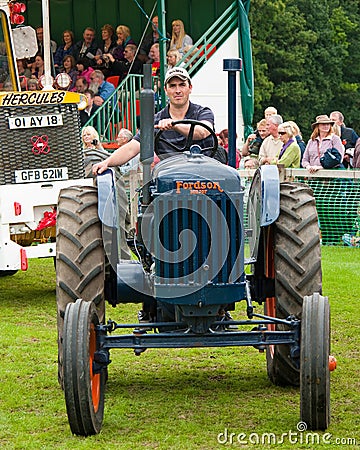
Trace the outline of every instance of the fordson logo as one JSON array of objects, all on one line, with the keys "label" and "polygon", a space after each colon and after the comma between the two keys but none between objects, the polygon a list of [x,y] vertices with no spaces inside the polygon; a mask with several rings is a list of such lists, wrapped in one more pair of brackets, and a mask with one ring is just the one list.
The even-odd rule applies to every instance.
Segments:
[{"label": "fordson logo", "polygon": [[206,194],[210,190],[216,190],[219,192],[224,192],[220,185],[220,183],[215,181],[210,181],[199,180],[195,181],[176,181],[176,193],[179,194],[184,190],[188,190],[192,194],[199,194],[197,193]]}]

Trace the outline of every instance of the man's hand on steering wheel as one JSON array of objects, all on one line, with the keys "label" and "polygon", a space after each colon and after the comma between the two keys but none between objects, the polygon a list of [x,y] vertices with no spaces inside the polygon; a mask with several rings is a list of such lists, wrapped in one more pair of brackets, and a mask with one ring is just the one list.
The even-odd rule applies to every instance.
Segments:
[{"label": "man's hand on steering wheel", "polygon": [[161,130],[166,131],[164,130],[169,130],[173,128],[175,122],[170,118],[166,118],[168,119],[161,119],[157,125],[155,125],[155,128]]}]

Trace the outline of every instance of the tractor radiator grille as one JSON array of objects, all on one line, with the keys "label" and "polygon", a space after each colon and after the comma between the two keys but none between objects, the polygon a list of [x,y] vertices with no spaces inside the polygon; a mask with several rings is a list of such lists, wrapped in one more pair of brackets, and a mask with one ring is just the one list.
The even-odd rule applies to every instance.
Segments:
[{"label": "tractor radiator grille", "polygon": [[[0,140],[1,144],[0,161],[0,184],[10,184],[15,183],[15,170],[68,167],[68,179],[79,179],[85,176],[78,110],[75,104],[60,104],[58,105],[24,106],[18,107],[2,107],[0,117]],[[33,117],[36,121],[36,116],[61,115],[63,125],[26,128],[9,129],[9,118]],[[34,154],[33,147],[37,137],[48,143],[48,153]]]},{"label": "tractor radiator grille", "polygon": [[155,234],[158,229],[158,234],[154,243],[157,284],[176,285],[189,285],[226,284],[238,282],[243,272],[243,254],[242,195],[236,195],[232,201],[226,194],[212,195],[190,194],[192,195],[162,195],[157,199],[154,213],[155,221]]}]

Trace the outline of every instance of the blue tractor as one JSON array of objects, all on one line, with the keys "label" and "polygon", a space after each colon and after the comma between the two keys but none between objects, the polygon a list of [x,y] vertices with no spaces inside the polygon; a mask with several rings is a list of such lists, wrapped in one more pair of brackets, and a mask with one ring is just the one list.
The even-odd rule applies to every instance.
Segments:
[{"label": "blue tractor", "polygon": [[[280,181],[278,167],[263,166],[255,172],[244,209],[244,189],[238,170],[203,154],[197,146],[192,144],[192,131],[185,148],[151,168],[153,149],[162,138],[161,133],[154,138],[152,117],[154,96],[149,81],[143,92],[141,106],[143,179],[136,233],[127,241],[137,259],[124,259],[121,252],[122,242],[118,195],[114,171],[110,170],[97,177],[97,186],[67,188],[60,193],[58,205],[56,270],[57,282],[59,363],[59,378],[64,390],[69,423],[73,434],[86,436],[98,433],[102,426],[104,407],[104,394],[110,360],[110,350],[114,348],[130,348],[138,355],[150,348],[170,348],[252,346],[266,354],[268,376],[274,384],[300,386],[300,418],[311,429],[327,429],[330,418],[330,377],[329,372],[330,324],[328,299],[322,295],[321,255],[317,214],[313,192],[304,184]],[[142,304],[148,320],[137,323],[119,323],[105,319],[105,301],[113,306],[129,302]],[[233,320],[231,313],[239,302],[243,302],[246,315],[242,320]],[[211,129],[214,145],[209,152],[216,152],[217,137]],[[202,124],[193,120],[191,127]]]}]

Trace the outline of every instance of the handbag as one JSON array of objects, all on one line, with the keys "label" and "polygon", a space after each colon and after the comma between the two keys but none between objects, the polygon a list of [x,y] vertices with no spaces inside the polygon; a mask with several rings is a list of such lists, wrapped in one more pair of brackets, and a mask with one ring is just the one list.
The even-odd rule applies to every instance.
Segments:
[{"label": "handbag", "polygon": [[[320,158],[320,162],[323,168],[326,169],[331,169],[341,165],[342,157],[341,153],[334,147],[330,147],[332,148],[328,148]],[[320,157],[319,146],[319,142],[318,144],[318,149],[319,155]],[[331,141],[332,145],[333,145],[332,139]]]},{"label": "handbag", "polygon": [[342,157],[340,153],[336,148],[332,147],[332,148],[327,149],[324,154],[320,159],[320,162],[324,169],[331,169],[341,164]]}]

